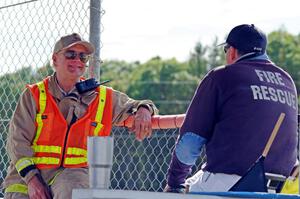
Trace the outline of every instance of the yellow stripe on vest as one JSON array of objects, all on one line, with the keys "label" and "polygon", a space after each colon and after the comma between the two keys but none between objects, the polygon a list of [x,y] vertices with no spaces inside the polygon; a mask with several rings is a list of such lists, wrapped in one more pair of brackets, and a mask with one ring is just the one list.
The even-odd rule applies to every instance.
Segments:
[{"label": "yellow stripe on vest", "polygon": [[60,146],[55,146],[39,145],[36,145],[32,146],[32,147],[34,151],[34,152],[38,153],[37,152],[54,153],[60,154],[62,150]]},{"label": "yellow stripe on vest", "polygon": [[70,158],[65,158],[65,164],[72,165],[80,164],[85,163],[87,162],[87,158],[85,157],[68,157]]},{"label": "yellow stripe on vest", "polygon": [[37,164],[45,164],[49,165],[54,164],[59,164],[60,159],[59,158],[47,157],[34,157],[32,158],[34,163]]},{"label": "yellow stripe on vest", "polygon": [[36,145],[36,143],[41,133],[42,127],[43,127],[42,114],[44,113],[46,106],[46,100],[47,98],[46,93],[45,86],[43,81],[39,82],[37,84],[39,91],[39,113],[37,113],[36,118],[37,126],[37,130],[36,135],[33,142],[33,145]]},{"label": "yellow stripe on vest", "polygon": [[13,185],[9,185],[5,190],[5,193],[12,193],[16,192],[19,193],[28,194],[28,189],[26,185],[22,184],[11,184]]},{"label": "yellow stripe on vest", "polygon": [[82,155],[86,157],[87,157],[87,150],[81,149],[82,148],[69,147],[67,150],[67,154],[70,155],[78,155],[78,156]]},{"label": "yellow stripe on vest", "polygon": [[102,120],[104,109],[104,108],[106,101],[106,87],[102,86],[100,86],[99,89],[99,100],[96,116],[95,121],[97,125],[95,129],[94,130],[94,136],[98,136],[99,133],[102,127],[103,127]]}]

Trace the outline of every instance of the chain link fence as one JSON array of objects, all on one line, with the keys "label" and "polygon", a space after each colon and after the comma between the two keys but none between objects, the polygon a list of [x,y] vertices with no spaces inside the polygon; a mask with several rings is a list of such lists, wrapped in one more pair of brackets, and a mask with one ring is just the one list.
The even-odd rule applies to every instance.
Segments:
[{"label": "chain link fence", "polygon": [[[166,183],[167,172],[171,158],[172,153],[178,133],[178,129],[155,130],[151,137],[141,142],[139,142],[134,139],[134,135],[128,133],[126,129],[122,128],[115,128],[113,132],[115,144],[114,147],[114,162],[112,170],[111,188],[114,189],[140,190],[147,191],[162,191]],[[201,165],[205,160],[205,154],[203,150],[196,164],[192,169],[193,174]]]},{"label": "chain link fence", "polygon": [[[26,84],[37,82],[52,71],[51,65],[50,61],[54,44],[61,36],[75,32],[79,33],[83,38],[88,39],[95,44],[99,52],[101,45],[99,39],[99,33],[93,38],[90,34],[95,30],[91,28],[93,24],[99,25],[96,18],[96,23],[91,20],[90,13],[99,12],[102,16],[103,10],[96,7],[92,4],[95,0],[1,0],[0,3],[0,46],[1,50],[0,63],[0,146],[1,153],[0,166],[0,183],[2,184],[9,163],[9,159],[5,147],[10,119],[15,108],[20,95]],[[178,129],[160,130],[155,131],[152,138],[147,139],[142,142],[135,141],[134,137],[124,128],[114,128],[113,133],[115,138],[114,161],[111,183],[111,189],[120,189],[161,191],[165,184],[167,169],[171,158],[171,154],[178,133]],[[89,76],[98,77],[99,68],[90,70]],[[95,57],[94,60],[99,63],[100,58]],[[96,0],[97,4],[101,3],[101,0]],[[3,194],[3,189],[0,193],[0,198]],[[200,164],[204,160],[198,160]]]}]

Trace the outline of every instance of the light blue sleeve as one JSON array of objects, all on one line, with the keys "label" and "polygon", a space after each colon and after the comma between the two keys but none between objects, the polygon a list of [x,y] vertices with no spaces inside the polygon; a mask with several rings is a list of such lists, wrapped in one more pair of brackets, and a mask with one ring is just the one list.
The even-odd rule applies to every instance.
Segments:
[{"label": "light blue sleeve", "polygon": [[189,165],[194,165],[196,161],[200,155],[201,150],[203,146],[207,141],[205,138],[199,135],[192,132],[185,132],[182,137],[180,137],[176,145],[175,152],[176,155],[179,161],[184,164]]}]

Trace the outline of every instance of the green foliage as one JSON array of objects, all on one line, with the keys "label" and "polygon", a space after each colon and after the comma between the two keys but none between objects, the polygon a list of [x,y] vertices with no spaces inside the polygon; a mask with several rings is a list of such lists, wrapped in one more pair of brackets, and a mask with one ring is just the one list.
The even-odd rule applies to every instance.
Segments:
[{"label": "green foliage", "polygon": [[[105,80],[108,79],[114,80],[109,85],[118,90],[125,92],[131,97],[137,99],[151,99],[160,108],[160,114],[173,114],[184,113],[188,105],[199,82],[208,71],[213,68],[225,64],[225,55],[222,47],[217,45],[221,43],[216,37],[211,45],[205,46],[198,41],[186,62],[179,62],[175,59],[163,60],[158,56],[153,58],[142,64],[138,62],[132,63],[127,63],[123,61],[106,61],[101,67],[101,79]],[[294,79],[299,93],[300,83],[300,35],[295,36],[282,29],[272,32],[269,36],[269,40],[268,53],[271,59],[285,70],[289,72]]]},{"label": "green foliage", "polygon": [[159,109],[161,114],[169,114],[184,113],[186,109],[190,99],[193,94],[198,82],[198,78],[187,72],[189,68],[187,63],[180,63],[175,59],[163,60],[159,57],[155,57],[143,64],[138,67],[138,70],[135,70],[132,75],[133,77],[132,81],[127,91],[127,94],[132,97],[138,99],[152,99]]},{"label": "green foliage", "polygon": [[[199,82],[207,72],[209,70],[217,66],[225,64],[225,58],[223,48],[216,45],[220,43],[217,37],[210,46],[205,46],[198,41],[186,62],[180,62],[175,59],[163,60],[158,56],[151,59],[144,63],[137,62],[129,63],[124,61],[114,60],[107,60],[101,66],[101,81],[108,80],[112,80],[107,85],[126,93],[131,97],[137,99],[149,99],[153,100],[160,110],[160,114],[176,114],[185,112],[196,88]],[[53,73],[53,69],[49,62],[45,66],[34,70],[30,67],[25,67],[13,73],[0,76],[0,98],[2,102],[0,105],[0,113],[3,118],[10,118],[14,109],[19,96],[26,84],[36,82]],[[300,34],[295,36],[289,33],[282,28],[269,34],[268,39],[269,39],[268,54],[273,61],[291,74],[296,83],[299,93],[300,83]]]},{"label": "green foliage", "polygon": [[132,74],[136,69],[139,65],[139,63],[138,62],[134,63],[127,63],[124,61],[111,60],[113,61],[104,61],[104,62],[101,66],[100,70],[101,74],[100,77],[101,81],[108,80],[112,80],[107,85],[112,87],[117,90],[124,92],[126,92],[126,91],[131,83],[132,79]]},{"label": "green foliage", "polygon": [[31,67],[24,67],[15,73],[9,74],[4,75],[0,77],[0,99],[1,101],[0,106],[0,110],[1,118],[9,119],[12,115],[14,109],[21,92],[24,90],[26,83],[30,82],[30,81],[32,77],[32,71]]},{"label": "green foliage", "polygon": [[282,28],[282,29],[273,32],[269,34],[268,40],[269,44],[268,47],[267,52],[270,57],[272,61],[285,70],[291,75],[295,82],[299,94],[300,88],[300,75],[299,77],[300,69],[300,35],[296,36],[292,35]]},{"label": "green foliage", "polygon": [[218,41],[218,38],[215,38],[215,39],[210,47],[208,47],[208,59],[207,63],[208,65],[208,69],[211,69],[225,64],[225,54],[223,50],[223,46],[218,46],[221,42]]},{"label": "green foliage", "polygon": [[188,70],[187,68],[188,73],[193,74],[193,76],[197,76],[200,78],[207,72],[207,68],[208,62],[205,57],[208,47],[204,47],[200,42],[198,42],[195,47],[193,52],[190,53],[190,57],[188,61],[189,65]]},{"label": "green foliage", "polygon": [[0,112],[1,118],[9,119],[11,117],[16,105],[20,95],[25,88],[26,84],[28,84],[36,82],[42,80],[44,77],[49,75],[53,73],[53,70],[49,63],[44,67],[39,68],[35,71],[29,66],[30,67],[25,67],[19,70],[14,73],[6,74],[2,76],[0,76],[0,98],[1,102],[0,105]]},{"label": "green foliage", "polygon": [[[40,68],[38,68],[34,75],[34,79],[36,83],[37,82],[40,81],[46,77],[52,75],[54,72],[53,66],[51,66],[49,62],[46,65]],[[33,83],[34,83],[34,82],[30,82]]]}]

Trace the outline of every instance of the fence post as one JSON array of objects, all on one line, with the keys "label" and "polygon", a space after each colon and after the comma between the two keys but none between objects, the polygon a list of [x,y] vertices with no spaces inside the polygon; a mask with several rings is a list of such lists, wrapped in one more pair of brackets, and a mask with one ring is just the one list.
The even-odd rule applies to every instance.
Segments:
[{"label": "fence post", "polygon": [[110,176],[112,168],[113,160],[113,138],[109,136],[104,136],[106,137],[88,137],[88,154],[89,176],[89,182],[90,188],[107,189],[109,188],[110,184]]},{"label": "fence post", "polygon": [[101,25],[101,16],[102,12],[101,7],[101,0],[90,0],[90,34],[89,39],[91,43],[95,46],[95,50],[93,58],[90,60],[89,69],[89,77],[92,77],[100,81],[100,61],[101,63],[100,56],[100,37],[101,29],[100,31]]}]

